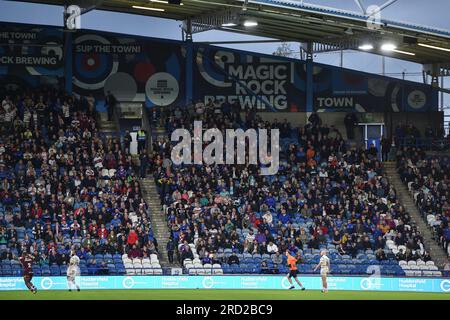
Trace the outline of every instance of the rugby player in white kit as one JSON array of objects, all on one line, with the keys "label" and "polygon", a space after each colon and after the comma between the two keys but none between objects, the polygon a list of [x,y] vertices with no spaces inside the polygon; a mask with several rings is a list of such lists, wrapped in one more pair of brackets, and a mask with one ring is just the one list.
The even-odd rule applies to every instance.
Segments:
[{"label": "rugby player in white kit", "polygon": [[78,256],[75,255],[70,258],[69,266],[67,270],[67,279],[69,291],[72,291],[72,288],[76,288],[78,292],[79,290],[80,292],[80,288],[79,286],[76,282],[77,278],[78,277],[80,273],[79,266],[80,260]]},{"label": "rugby player in white kit", "polygon": [[326,250],[322,250],[320,254],[321,256],[320,260],[316,267],[314,269],[315,272],[319,267],[321,268],[320,272],[322,280],[322,293],[324,293],[328,292],[327,281],[327,274],[329,273],[330,267],[330,260],[326,255]]}]

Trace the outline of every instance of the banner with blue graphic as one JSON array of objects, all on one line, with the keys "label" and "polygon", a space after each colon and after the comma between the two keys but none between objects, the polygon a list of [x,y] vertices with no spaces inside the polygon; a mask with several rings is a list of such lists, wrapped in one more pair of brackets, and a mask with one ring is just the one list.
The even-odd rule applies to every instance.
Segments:
[{"label": "banner with blue graphic", "polygon": [[291,59],[286,59],[261,55],[253,53],[210,46],[195,46],[194,85],[194,97],[206,104],[210,101],[227,102],[231,104],[238,102],[243,110],[254,109],[271,112],[292,112],[305,111],[305,72],[304,63],[295,62]]},{"label": "banner with blue graphic", "polygon": [[0,75],[4,75],[20,77],[31,76],[53,76],[60,77],[64,75],[63,64],[64,66],[63,39],[63,33],[59,30],[55,28],[41,27],[32,27],[23,25],[2,23],[0,25]]},{"label": "banner with blue graphic", "polygon": [[64,64],[63,33],[56,28],[41,26],[31,27],[27,25],[8,23],[0,23],[0,87],[12,91],[22,87],[52,86],[57,87],[62,83],[62,78],[64,75]]},{"label": "banner with blue graphic", "polygon": [[[306,65],[305,61],[201,44],[193,43],[193,55],[189,44],[178,41],[143,37],[88,30],[82,30],[72,34],[72,52],[68,51],[68,59],[72,59],[72,77],[74,93],[82,96],[95,95],[98,107],[104,105],[104,96],[109,90],[119,100],[130,102],[144,102],[147,107],[177,105],[186,105],[186,96],[197,102],[215,100],[232,104],[237,101],[243,109],[252,109],[269,112],[306,112]],[[314,110],[320,112],[426,112],[438,110],[438,91],[430,85],[396,79],[322,64],[314,63],[312,70],[313,81],[311,90]],[[3,23],[0,30],[0,80],[2,85],[9,84],[3,80],[7,77],[10,83],[25,81],[32,85],[59,84],[56,78],[64,76],[64,52],[63,33],[60,28],[46,26],[32,27],[27,25]]]},{"label": "banner with blue graphic", "polygon": [[[286,290],[291,286],[285,276],[255,276],[250,276],[83,276],[78,279],[79,286],[85,290],[114,289],[265,289]],[[372,277],[328,277],[328,288],[332,290],[390,291],[450,293],[450,279],[438,278],[394,278]],[[33,282],[39,290],[67,290],[67,277],[34,277]],[[0,277],[0,291],[15,290],[27,290],[22,277]],[[321,278],[317,276],[304,276],[301,280],[305,287],[312,290],[321,290]]]},{"label": "banner with blue graphic", "polygon": [[157,41],[147,38],[120,35],[111,33],[87,31],[76,32],[73,41],[73,89],[75,93],[85,96],[92,94],[100,99],[110,91],[119,101],[136,102],[145,102],[146,106],[150,107],[155,105],[164,106],[175,104],[184,105],[185,64],[184,51],[179,42],[163,41]]},{"label": "banner with blue graphic", "polygon": [[319,64],[315,64],[314,69],[314,109],[319,112],[348,112],[352,111],[359,112],[421,112],[438,111],[438,95],[437,90],[428,85],[370,74],[336,67]]}]

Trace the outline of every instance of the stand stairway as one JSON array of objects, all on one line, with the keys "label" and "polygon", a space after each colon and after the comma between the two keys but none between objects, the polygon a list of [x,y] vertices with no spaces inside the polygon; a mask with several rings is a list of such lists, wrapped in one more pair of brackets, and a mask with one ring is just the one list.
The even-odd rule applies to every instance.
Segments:
[{"label": "stand stairway", "polygon": [[[158,246],[160,263],[162,267],[180,267],[176,264],[170,264],[169,261],[166,248],[167,243],[169,240],[170,232],[166,220],[165,213],[163,212],[158,191],[157,191],[155,183],[152,177],[148,177],[140,180],[140,184],[144,199],[148,205],[150,209],[150,218],[152,225],[154,236],[158,242]],[[174,256],[174,263],[176,260]]]},{"label": "stand stairway", "polygon": [[438,267],[442,268],[447,258],[444,250],[436,242],[433,238],[433,234],[424,220],[414,202],[413,198],[405,185],[401,180],[396,168],[395,162],[384,162],[383,164],[385,172],[388,177],[390,182],[394,187],[397,193],[397,196],[402,204],[411,216],[411,220],[417,227],[423,237],[426,250],[428,250],[433,260]]}]

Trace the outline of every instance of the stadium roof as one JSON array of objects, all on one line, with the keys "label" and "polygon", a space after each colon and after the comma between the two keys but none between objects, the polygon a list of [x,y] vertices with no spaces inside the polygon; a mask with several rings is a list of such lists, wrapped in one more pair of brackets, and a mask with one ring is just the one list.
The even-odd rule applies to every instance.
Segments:
[{"label": "stadium roof", "polygon": [[[38,0],[24,2],[30,2],[63,5],[77,4],[84,8],[130,13],[179,20],[192,19],[194,32],[214,29],[237,32],[287,41],[304,42],[313,42],[315,52],[345,49],[352,49],[364,51],[361,46],[371,44],[373,48],[366,51],[374,53],[423,64],[445,64],[448,69],[450,64],[450,31],[411,24],[381,19],[378,25],[368,22],[368,15],[353,12],[306,4],[301,1],[279,0],[182,0],[182,5],[176,5],[164,3],[168,0],[142,0],[138,1],[120,0],[73,0],[69,1],[47,0]],[[386,43],[395,44],[395,50],[382,50],[381,46]],[[250,28],[243,25],[243,21],[255,21],[259,24]],[[222,26],[228,22],[234,22],[235,25]],[[226,21],[230,17],[238,17],[232,21]],[[149,10],[136,7],[142,7],[153,8]]]}]

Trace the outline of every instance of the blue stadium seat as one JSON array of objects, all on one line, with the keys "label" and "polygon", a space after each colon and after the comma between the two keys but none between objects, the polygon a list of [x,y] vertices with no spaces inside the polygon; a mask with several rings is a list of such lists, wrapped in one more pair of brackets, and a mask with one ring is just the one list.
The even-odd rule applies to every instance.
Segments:
[{"label": "blue stadium seat", "polygon": [[116,269],[116,274],[118,275],[122,275],[126,274],[126,269],[121,267],[117,268]]},{"label": "blue stadium seat", "polygon": [[50,268],[50,272],[52,276],[58,276],[60,275],[60,271],[59,266],[55,265],[52,265]]},{"label": "blue stadium seat", "polygon": [[227,265],[228,266],[222,266],[222,267],[224,274],[230,274],[232,273],[232,269],[231,267]]},{"label": "blue stadium seat", "polygon": [[1,262],[1,266],[6,266],[4,265],[9,266],[11,265],[11,264],[10,260],[2,260]]},{"label": "blue stadium seat", "polygon": [[67,273],[67,268],[69,268],[65,265],[61,265],[60,267],[60,271],[61,275],[66,275]]}]

